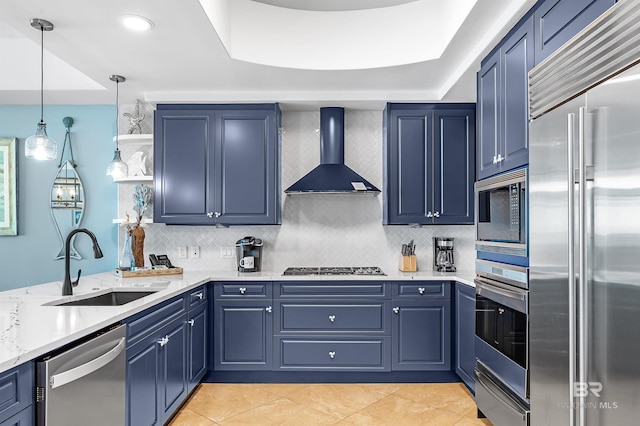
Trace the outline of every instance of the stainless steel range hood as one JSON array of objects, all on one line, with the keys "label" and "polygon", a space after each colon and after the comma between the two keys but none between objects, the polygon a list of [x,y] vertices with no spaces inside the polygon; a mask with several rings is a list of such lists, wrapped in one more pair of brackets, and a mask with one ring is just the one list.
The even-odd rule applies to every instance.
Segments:
[{"label": "stainless steel range hood", "polygon": [[339,107],[320,108],[320,165],[311,171],[285,190],[285,194],[341,193],[358,194],[379,194],[380,190],[344,164],[344,109]]}]

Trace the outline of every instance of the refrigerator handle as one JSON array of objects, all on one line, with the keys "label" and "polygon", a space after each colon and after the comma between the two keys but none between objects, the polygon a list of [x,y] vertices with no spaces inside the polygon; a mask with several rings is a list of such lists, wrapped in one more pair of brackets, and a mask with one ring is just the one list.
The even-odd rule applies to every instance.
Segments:
[{"label": "refrigerator handle", "polygon": [[[577,308],[578,312],[577,330],[578,336],[578,352],[579,356],[578,361],[578,382],[582,384],[587,382],[586,372],[587,364],[586,356],[587,354],[587,340],[586,326],[587,322],[586,313],[586,289],[587,285],[586,244],[586,182],[587,178],[586,173],[585,136],[585,107],[579,107],[578,138],[579,163],[578,168],[578,269],[578,304]],[[586,398],[581,394],[578,398],[578,402],[579,416],[578,421],[580,426],[584,426],[586,413]]]},{"label": "refrigerator handle", "polygon": [[[576,309],[575,286],[574,255],[574,249],[575,243],[574,239],[575,215],[574,201],[575,187],[573,150],[574,146],[574,132],[575,114],[571,113],[567,117],[567,146],[568,196],[568,288],[569,348],[569,401],[572,401],[573,407],[577,406],[574,399],[574,393],[576,365]],[[569,409],[569,425],[575,425],[575,413],[574,409]]]}]

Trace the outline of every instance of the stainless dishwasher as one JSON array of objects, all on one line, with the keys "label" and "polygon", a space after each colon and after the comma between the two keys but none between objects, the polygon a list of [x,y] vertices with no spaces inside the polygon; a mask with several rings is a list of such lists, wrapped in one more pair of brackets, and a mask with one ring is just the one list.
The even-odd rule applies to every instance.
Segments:
[{"label": "stainless dishwasher", "polygon": [[119,325],[82,343],[41,359],[36,363],[36,411],[37,425],[58,426],[117,426],[125,425],[125,417],[126,325]]}]

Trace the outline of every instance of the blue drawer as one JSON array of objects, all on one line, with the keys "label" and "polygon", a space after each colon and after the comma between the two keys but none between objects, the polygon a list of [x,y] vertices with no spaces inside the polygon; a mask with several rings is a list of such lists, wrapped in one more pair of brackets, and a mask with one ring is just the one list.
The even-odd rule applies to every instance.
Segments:
[{"label": "blue drawer", "polygon": [[33,390],[35,386],[34,377],[34,364],[30,361],[10,370],[0,373],[0,423],[1,423],[28,407],[33,403]]},{"label": "blue drawer", "polygon": [[393,283],[393,298],[411,298],[415,299],[434,298],[450,298],[450,292],[451,282],[447,281],[399,281]]},{"label": "blue drawer", "polygon": [[229,298],[266,298],[270,299],[272,296],[272,286],[270,282],[255,282],[216,282],[214,285],[214,299]]},{"label": "blue drawer", "polygon": [[297,302],[280,301],[275,303],[275,319],[276,333],[293,333],[308,332],[329,334],[334,333],[367,333],[388,334],[390,330],[390,300],[365,302],[355,301],[353,303],[329,301],[325,303],[311,302]]},{"label": "blue drawer", "polygon": [[276,344],[276,356],[279,362],[278,370],[305,370],[328,371],[332,370],[345,371],[390,371],[390,337],[368,338],[356,338],[350,339],[346,338],[310,339],[280,337]]},{"label": "blue drawer", "polygon": [[159,328],[187,312],[187,299],[182,295],[164,302],[156,306],[150,308],[125,320],[127,324],[127,346],[129,347],[156,329]]},{"label": "blue drawer", "polygon": [[192,309],[207,301],[207,291],[208,287],[206,285],[198,287],[197,289],[190,291],[188,297],[189,305],[189,309]]},{"label": "blue drawer", "polygon": [[317,296],[325,298],[330,297],[343,298],[348,297],[371,298],[390,298],[389,284],[383,281],[365,281],[361,282],[357,281],[293,281],[289,282],[280,282],[276,283],[275,298],[290,298],[313,297]]}]

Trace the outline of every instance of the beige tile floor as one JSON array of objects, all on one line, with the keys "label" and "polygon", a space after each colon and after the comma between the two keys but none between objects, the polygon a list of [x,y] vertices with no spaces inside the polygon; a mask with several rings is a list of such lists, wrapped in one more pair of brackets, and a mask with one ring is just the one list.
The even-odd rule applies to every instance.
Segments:
[{"label": "beige tile floor", "polygon": [[292,425],[337,425],[342,426],[365,425],[402,425],[467,426],[492,425],[487,419],[476,419],[476,407],[469,391],[460,383],[448,384],[201,384],[172,421],[169,426]]}]

